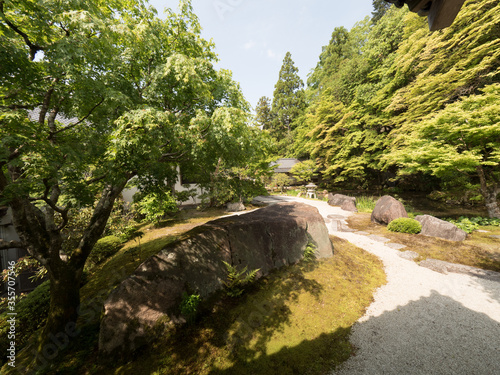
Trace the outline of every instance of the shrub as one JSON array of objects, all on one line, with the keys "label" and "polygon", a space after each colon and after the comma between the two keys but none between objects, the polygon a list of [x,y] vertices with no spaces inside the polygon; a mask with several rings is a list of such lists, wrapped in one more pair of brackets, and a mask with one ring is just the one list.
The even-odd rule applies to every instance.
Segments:
[{"label": "shrub", "polygon": [[89,256],[89,261],[94,264],[98,264],[115,254],[122,247],[122,243],[121,239],[115,236],[108,236],[102,238],[97,242]]},{"label": "shrub", "polygon": [[[37,330],[43,326],[48,314],[50,302],[50,284],[48,280],[41,284],[25,297],[17,303],[15,308],[16,316],[16,346],[18,351],[26,344],[30,336]],[[8,338],[8,334],[10,326],[8,319],[7,311],[0,315],[0,349],[2,353],[6,353],[10,345],[10,340]],[[2,363],[6,360],[6,356],[2,355]]]},{"label": "shrub", "polygon": [[193,294],[189,295],[184,291],[182,298],[180,309],[181,313],[186,319],[188,323],[193,323],[198,313],[198,307],[201,301],[200,295]]},{"label": "shrub", "polygon": [[416,234],[421,232],[422,228],[421,223],[416,220],[409,218],[399,218],[390,222],[387,228],[389,231],[396,232],[405,233]]},{"label": "shrub", "polygon": [[469,218],[464,216],[460,216],[458,220],[454,220],[449,218],[445,219],[445,220],[455,224],[458,228],[463,230],[467,233],[471,233],[479,228],[479,226],[500,225],[500,219],[492,219],[480,217]]},{"label": "shrub", "polygon": [[469,219],[471,221],[481,226],[500,226],[500,219],[498,218],[475,217]]}]

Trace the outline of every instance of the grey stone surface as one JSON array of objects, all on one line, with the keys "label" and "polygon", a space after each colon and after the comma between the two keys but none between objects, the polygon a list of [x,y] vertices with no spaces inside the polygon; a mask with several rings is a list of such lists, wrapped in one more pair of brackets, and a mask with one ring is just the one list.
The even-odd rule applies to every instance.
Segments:
[{"label": "grey stone surface", "polygon": [[466,232],[460,229],[455,225],[451,223],[434,217],[429,215],[421,215],[414,218],[422,224],[422,230],[420,234],[427,236],[436,237],[452,241],[461,241],[465,240],[467,236]]},{"label": "grey stone surface", "polygon": [[104,304],[104,316],[101,322],[99,345],[100,351],[106,354],[120,354],[125,355],[132,352],[149,341],[151,329],[160,321],[174,324],[184,321],[178,310],[183,292],[199,294],[204,299],[223,288],[223,283],[227,278],[227,269],[223,262],[227,262],[240,270],[246,267],[250,270],[259,269],[258,277],[268,274],[271,270],[295,263],[302,259],[305,248],[312,241],[316,246],[316,254],[319,259],[333,256],[333,249],[325,223],[317,208],[300,203],[279,203],[243,215],[227,217],[210,222],[194,229],[179,240],[171,244],[139,266],[133,275],[124,280],[110,295]]},{"label": "grey stone surface", "polygon": [[229,212],[241,212],[246,210],[246,208],[243,203],[239,202],[237,203],[228,203],[227,205],[227,209],[225,209]]},{"label": "grey stone surface", "polygon": [[329,193],[328,196],[328,204],[332,206],[338,206],[342,209],[346,211],[353,212],[357,212],[356,203],[356,198],[341,194],[335,194]]},{"label": "grey stone surface", "polygon": [[354,201],[347,200],[342,203],[341,208],[342,210],[350,212],[358,212],[355,201]]},{"label": "grey stone surface", "polygon": [[380,236],[374,235],[370,235],[367,237],[375,241],[383,243],[390,242],[390,239]]},{"label": "grey stone surface", "polygon": [[419,256],[419,254],[415,252],[411,251],[406,251],[398,253],[398,256],[404,259],[411,260],[417,259]]},{"label": "grey stone surface", "polygon": [[492,235],[489,237],[496,239],[500,239],[500,235]]},{"label": "grey stone surface", "polygon": [[400,250],[406,248],[407,246],[402,244],[396,243],[388,243],[385,245],[391,248],[396,250]]},{"label": "grey stone surface", "polygon": [[379,224],[386,225],[392,221],[398,218],[403,217],[408,217],[407,213],[402,203],[390,196],[387,195],[382,197],[378,200],[374,209],[371,216],[371,221]]},{"label": "grey stone surface", "polygon": [[492,271],[480,269],[474,267],[458,264],[443,261],[434,259],[427,259],[420,262],[419,265],[437,272],[444,273],[442,274],[455,273],[466,274],[486,279],[500,282],[500,273]]}]

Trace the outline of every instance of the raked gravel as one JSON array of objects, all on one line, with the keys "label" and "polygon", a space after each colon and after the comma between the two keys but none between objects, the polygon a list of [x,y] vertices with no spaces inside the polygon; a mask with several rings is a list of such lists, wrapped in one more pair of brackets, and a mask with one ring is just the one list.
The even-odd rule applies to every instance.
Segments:
[{"label": "raked gravel", "polygon": [[427,375],[500,375],[500,282],[457,273],[442,274],[420,266],[414,262],[398,256],[399,252],[381,242],[356,233],[338,232],[336,222],[328,219],[329,214],[347,217],[350,213],[322,202],[298,198],[280,197],[280,201],[297,201],[317,207],[327,223],[330,233],[343,238],[377,256],[383,261],[388,282],[376,291],[373,302],[364,315],[352,328],[351,342],[357,349],[354,355],[338,370],[330,375],[366,374],[371,375],[408,375],[412,374]]}]

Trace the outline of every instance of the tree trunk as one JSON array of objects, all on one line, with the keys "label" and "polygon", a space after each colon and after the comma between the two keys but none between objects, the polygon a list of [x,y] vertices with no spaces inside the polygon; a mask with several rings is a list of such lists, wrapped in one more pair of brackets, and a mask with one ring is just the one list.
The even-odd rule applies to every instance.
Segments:
[{"label": "tree trunk", "polygon": [[498,205],[497,196],[498,196],[498,192],[499,191],[495,190],[491,192],[486,196],[485,197],[485,205],[487,209],[488,214],[490,218],[500,218],[500,209]]},{"label": "tree trunk", "polygon": [[497,198],[500,193],[500,188],[497,183],[493,183],[489,185],[487,180],[486,175],[482,166],[478,166],[477,170],[480,181],[481,187],[481,192],[484,198],[487,211],[490,218],[500,218],[500,207],[499,209]]},{"label": "tree trunk", "polygon": [[54,355],[54,345],[58,351],[63,350],[68,345],[78,317],[78,309],[80,302],[80,284],[83,268],[76,270],[65,264],[55,267],[51,267],[50,278],[50,308],[46,324],[39,339],[38,352],[48,360],[52,359],[51,356]]}]

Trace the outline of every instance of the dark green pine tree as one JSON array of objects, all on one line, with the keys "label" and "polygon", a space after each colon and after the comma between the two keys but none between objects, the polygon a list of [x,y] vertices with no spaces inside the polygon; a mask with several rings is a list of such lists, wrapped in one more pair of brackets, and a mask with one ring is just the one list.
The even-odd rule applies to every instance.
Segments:
[{"label": "dark green pine tree", "polygon": [[278,81],[275,86],[274,96],[271,111],[273,119],[271,130],[274,136],[278,139],[282,139],[285,137],[289,137],[294,127],[294,121],[302,114],[305,109],[306,105],[305,99],[304,84],[302,80],[298,75],[298,70],[295,66],[290,52],[287,52],[280,72]]},{"label": "dark green pine tree", "polygon": [[270,130],[272,125],[271,101],[271,99],[265,96],[260,98],[255,110],[256,112],[255,121],[260,128],[264,130]]},{"label": "dark green pine tree", "polygon": [[322,52],[319,58],[319,61],[316,67],[309,77],[307,83],[310,88],[317,89],[323,89],[329,78],[335,75],[343,61],[347,58],[351,57],[351,54],[349,50],[349,32],[345,27],[341,26],[342,27],[335,27],[330,41],[328,45],[323,47]]},{"label": "dark green pine tree", "polygon": [[384,0],[373,0],[372,2],[374,10],[372,12],[372,19],[373,23],[375,23],[379,21],[385,14],[392,4]]}]

